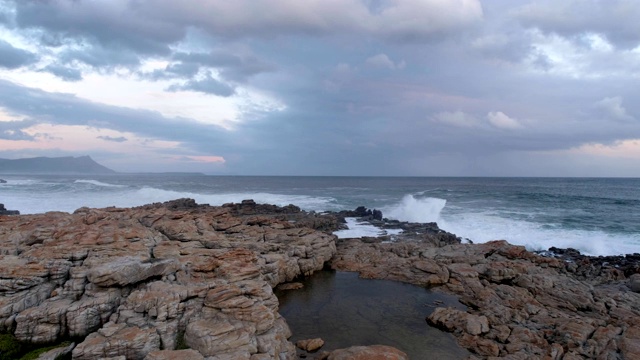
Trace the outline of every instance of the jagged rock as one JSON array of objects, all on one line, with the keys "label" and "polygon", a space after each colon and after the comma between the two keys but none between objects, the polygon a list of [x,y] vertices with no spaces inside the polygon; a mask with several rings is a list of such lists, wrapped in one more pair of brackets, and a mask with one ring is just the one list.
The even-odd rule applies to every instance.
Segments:
[{"label": "jagged rock", "polygon": [[405,353],[393,347],[381,345],[374,345],[370,346],[356,346],[343,349],[339,349],[332,352],[328,355],[328,360],[408,360],[409,358]]},{"label": "jagged rock", "polygon": [[[586,272],[567,269],[565,258],[542,256],[527,251],[523,247],[511,245],[504,241],[495,241],[482,244],[453,244],[441,246],[425,241],[386,243],[348,239],[337,242],[337,253],[329,264],[336,270],[358,271],[361,277],[396,280],[424,286],[444,284],[440,289],[460,296],[460,301],[468,307],[466,311],[449,308],[436,308],[428,318],[429,323],[453,333],[462,345],[481,358],[502,357],[516,359],[541,358],[557,359],[584,358],[619,358],[619,353],[636,355],[637,325],[640,321],[640,294],[628,290],[632,282],[623,276],[610,276],[601,271],[594,272],[592,277],[585,277]],[[632,257],[623,257],[628,270],[637,266]]]},{"label": "jagged rock", "polygon": [[[405,230],[393,244],[387,238],[345,239],[337,242],[333,235],[314,230],[335,231],[340,225],[340,215],[307,213],[292,205],[285,207],[257,204],[252,201],[216,207],[196,204],[193,200],[183,199],[128,209],[79,209],[72,214],[52,213],[0,218],[0,331],[11,331],[24,342],[53,342],[67,336],[86,338],[72,350],[74,359],[129,359],[193,357],[211,360],[234,359],[294,359],[296,347],[286,339],[292,335],[285,321],[278,313],[278,301],[271,289],[323,268],[328,260],[334,269],[360,272],[361,277],[395,280],[438,289],[458,295],[467,309],[437,308],[428,316],[431,323],[450,332],[478,358],[501,357],[515,359],[538,358],[559,359],[640,357],[640,293],[633,291],[640,267],[640,254],[607,259],[585,257],[576,252],[566,251],[564,255],[542,256],[500,240],[476,245],[460,244],[459,238],[438,228],[436,224],[415,224],[371,219],[381,226]],[[395,358],[407,358],[396,352],[372,347],[341,351],[327,356],[362,356],[368,359],[386,352]],[[192,348],[186,351],[173,350],[186,344]]]},{"label": "jagged rock", "polygon": [[[1,218],[0,223],[0,263],[3,270],[0,279],[0,330],[13,330],[18,340],[35,343],[55,342],[66,336],[86,338],[72,350],[73,359],[120,358],[137,359],[178,356],[197,352],[202,358],[221,359],[293,358],[296,348],[287,340],[292,334],[278,311],[278,302],[271,288],[279,284],[322,269],[335,252],[335,236],[299,226],[285,219],[289,214],[302,216],[298,207],[281,208],[247,202],[219,207],[200,205],[187,198],[170,202],[133,208],[79,209],[72,214],[52,213]],[[172,352],[181,342],[193,348],[187,352]],[[269,216],[269,210],[278,216]]]}]

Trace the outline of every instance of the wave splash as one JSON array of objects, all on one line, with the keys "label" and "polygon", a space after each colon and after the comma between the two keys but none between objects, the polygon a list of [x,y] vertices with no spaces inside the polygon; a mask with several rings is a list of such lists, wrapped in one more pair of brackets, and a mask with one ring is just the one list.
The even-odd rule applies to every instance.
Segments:
[{"label": "wave splash", "polygon": [[436,222],[440,220],[440,215],[446,204],[446,200],[432,197],[420,198],[410,194],[404,196],[400,203],[396,204],[385,209],[382,210],[385,217],[402,221],[426,223],[431,222]]}]

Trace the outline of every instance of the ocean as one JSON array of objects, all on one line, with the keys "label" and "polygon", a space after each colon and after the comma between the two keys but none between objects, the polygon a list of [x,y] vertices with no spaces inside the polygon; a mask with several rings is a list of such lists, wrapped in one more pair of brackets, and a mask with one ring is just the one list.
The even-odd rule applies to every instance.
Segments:
[{"label": "ocean", "polygon": [[72,212],[81,207],[129,207],[187,197],[195,199],[198,203],[216,205],[250,199],[263,203],[282,205],[294,204],[305,210],[318,212],[352,209],[358,206],[380,209],[385,217],[412,222],[437,222],[441,228],[477,243],[500,239],[524,246],[531,250],[545,250],[552,246],[575,248],[588,255],[613,255],[640,252],[640,179],[634,178],[453,178],[419,177],[304,177],[216,176],[181,174],[119,174],[83,176],[57,175],[0,175],[8,183],[0,184],[0,201],[6,208],[28,214],[56,211]]}]

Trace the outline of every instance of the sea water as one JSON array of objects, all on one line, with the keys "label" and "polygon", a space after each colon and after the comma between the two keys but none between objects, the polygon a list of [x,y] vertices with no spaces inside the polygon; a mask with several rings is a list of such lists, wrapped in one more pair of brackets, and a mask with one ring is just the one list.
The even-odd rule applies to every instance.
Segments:
[{"label": "sea water", "polygon": [[[320,211],[352,209],[360,205],[382,210],[385,217],[412,222],[437,222],[440,227],[475,242],[503,239],[515,244],[523,245],[532,250],[544,250],[552,246],[575,248],[589,255],[610,255],[640,252],[640,179],[628,178],[444,178],[418,177],[273,177],[215,176],[180,174],[116,174],[118,175],[88,176],[0,175],[8,183],[0,184],[0,201],[7,209],[18,210],[25,214],[59,211],[71,212],[81,207],[129,207],[187,197],[195,199],[199,203],[219,205],[251,198],[257,202],[281,205],[295,204],[305,210]],[[349,236],[358,236],[357,231]]]}]

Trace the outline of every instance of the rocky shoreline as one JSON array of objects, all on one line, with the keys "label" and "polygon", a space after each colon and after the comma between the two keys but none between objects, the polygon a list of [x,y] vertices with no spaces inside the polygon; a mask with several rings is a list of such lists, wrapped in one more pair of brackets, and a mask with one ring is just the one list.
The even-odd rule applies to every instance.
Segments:
[{"label": "rocky shoreline", "polygon": [[[190,198],[133,208],[79,209],[72,214],[52,212],[38,215],[0,216],[0,332],[9,333],[24,343],[49,344],[69,340],[77,344],[69,347],[72,359],[294,359],[296,355],[287,323],[280,315],[273,287],[309,275],[328,266],[338,270],[357,271],[361,277],[401,281],[457,295],[468,311],[439,306],[426,320],[429,324],[450,332],[479,359],[631,359],[640,358],[640,254],[623,257],[589,258],[568,250],[553,249],[547,255],[536,254],[501,240],[482,244],[460,244],[461,239],[438,228],[436,224],[414,224],[385,221],[381,213],[360,208],[353,212],[320,214],[305,212],[294,206],[259,205],[250,200],[218,207],[197,204]],[[330,233],[342,227],[345,216],[356,216],[382,227],[405,229],[401,235],[359,239],[338,239]],[[400,351],[365,347],[309,357],[330,358],[372,359],[377,350],[396,359],[405,358]]]}]

